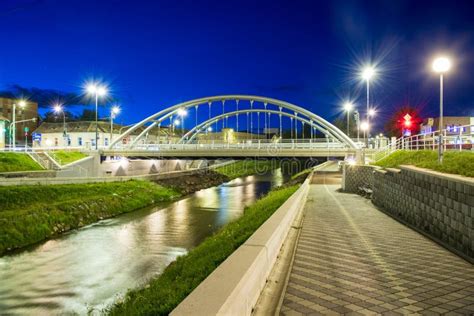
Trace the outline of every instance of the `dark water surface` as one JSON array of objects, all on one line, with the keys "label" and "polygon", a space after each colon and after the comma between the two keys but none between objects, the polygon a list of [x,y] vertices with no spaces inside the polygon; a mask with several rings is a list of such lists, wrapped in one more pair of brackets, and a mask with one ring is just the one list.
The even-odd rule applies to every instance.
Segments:
[{"label": "dark water surface", "polygon": [[36,315],[85,314],[89,311],[97,311],[111,303],[128,289],[139,286],[151,277],[161,273],[166,266],[176,258],[196,246],[221,226],[241,216],[244,207],[254,202],[259,196],[268,192],[271,188],[282,184],[286,177],[279,169],[267,174],[251,176],[236,179],[226,184],[199,191],[176,202],[137,211],[102,221],[40,244],[15,254],[0,257],[0,314]]}]

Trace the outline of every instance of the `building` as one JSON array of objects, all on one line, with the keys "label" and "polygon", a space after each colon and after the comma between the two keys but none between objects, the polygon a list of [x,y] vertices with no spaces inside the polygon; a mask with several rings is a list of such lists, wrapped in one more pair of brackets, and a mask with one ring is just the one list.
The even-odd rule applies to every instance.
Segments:
[{"label": "building", "polygon": [[[16,106],[16,120],[18,123],[16,125],[16,143],[25,143],[25,129],[29,136],[33,130],[37,127],[37,122],[32,119],[37,120],[38,116],[38,103],[30,101],[25,101],[25,106],[20,106],[20,100],[18,99],[0,97],[0,114],[3,118],[5,123],[6,132],[1,138],[0,142],[9,143],[8,137],[10,134],[9,127],[13,119],[13,111],[14,103]],[[19,122],[20,121],[26,121],[27,122]]]},{"label": "building", "polygon": [[[33,132],[33,147],[78,147],[86,149],[95,149],[95,129],[96,125],[95,121],[77,121],[75,122],[66,122],[66,126],[62,123],[44,122]],[[114,124],[112,135],[110,129],[110,122],[102,121],[98,121],[98,137],[99,141],[98,146],[103,147],[110,145],[111,140],[115,140],[131,126],[123,126],[119,124]],[[140,140],[139,144],[153,144],[174,142],[179,137],[170,135],[168,128],[154,128]],[[136,130],[129,136],[121,140],[124,145],[133,142],[145,127],[141,127]]]},{"label": "building", "polygon": [[237,132],[230,128],[225,128],[218,132],[202,132],[197,135],[197,142],[202,144],[219,143],[227,143],[232,144],[252,140],[266,139],[266,135],[260,134],[255,134],[243,132]]},{"label": "building", "polygon": [[[474,117],[470,117],[466,116],[462,117],[454,116],[444,116],[443,119],[443,129],[446,129],[446,133],[447,139],[448,144],[457,144],[461,143],[466,144],[474,144]],[[420,134],[429,134],[438,130],[439,130],[439,117],[435,118],[426,118],[420,126]]]}]

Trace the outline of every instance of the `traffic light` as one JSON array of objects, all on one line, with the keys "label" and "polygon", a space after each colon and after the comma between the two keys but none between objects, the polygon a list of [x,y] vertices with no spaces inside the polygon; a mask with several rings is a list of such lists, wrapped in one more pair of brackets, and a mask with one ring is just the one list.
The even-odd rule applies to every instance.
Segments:
[{"label": "traffic light", "polygon": [[404,119],[404,124],[405,128],[409,128],[408,129],[412,126],[412,118],[408,113],[403,117]]}]

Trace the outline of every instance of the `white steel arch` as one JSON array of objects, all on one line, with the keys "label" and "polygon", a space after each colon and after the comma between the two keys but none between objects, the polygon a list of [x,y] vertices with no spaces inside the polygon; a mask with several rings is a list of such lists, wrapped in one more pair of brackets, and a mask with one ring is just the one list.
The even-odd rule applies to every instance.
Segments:
[{"label": "white steel arch", "polygon": [[187,143],[191,142],[197,135],[203,131],[209,126],[215,123],[228,117],[236,116],[241,114],[252,113],[267,113],[289,117],[299,121],[303,122],[316,129],[328,136],[335,137],[330,134],[324,129],[320,126],[316,124],[312,121],[287,112],[282,112],[274,110],[256,109],[246,109],[242,110],[230,112],[213,117],[199,124],[186,133],[177,143],[182,143],[187,139]]},{"label": "white steel arch", "polygon": [[[149,123],[152,123],[142,131],[130,146],[132,147],[157,124],[159,124],[165,120],[177,114],[178,110],[191,108],[203,104],[211,104],[214,102],[219,101],[224,102],[229,100],[240,101],[245,100],[250,101],[251,107],[254,102],[259,102],[265,105],[269,104],[289,110],[293,111],[295,115],[300,114],[305,116],[326,131],[326,133],[331,135],[335,138],[346,144],[349,148],[358,149],[358,146],[344,133],[339,129],[321,117],[303,108],[288,102],[266,97],[247,95],[223,95],[221,96],[216,96],[196,99],[180,103],[160,111],[142,120],[124,132],[110,144],[109,149],[111,149],[124,138],[128,136],[137,129]],[[256,112],[264,112],[264,109],[260,109]]]}]

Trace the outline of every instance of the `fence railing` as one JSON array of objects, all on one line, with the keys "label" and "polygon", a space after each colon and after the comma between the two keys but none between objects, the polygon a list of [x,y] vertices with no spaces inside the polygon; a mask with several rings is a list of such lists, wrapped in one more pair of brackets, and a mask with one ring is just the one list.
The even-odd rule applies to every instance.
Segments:
[{"label": "fence railing", "polygon": [[419,134],[407,137],[402,137],[382,148],[372,153],[372,160],[377,161],[384,158],[394,152],[398,150],[438,150],[440,145],[444,151],[474,151],[474,125],[464,125],[453,127],[439,131]]}]

